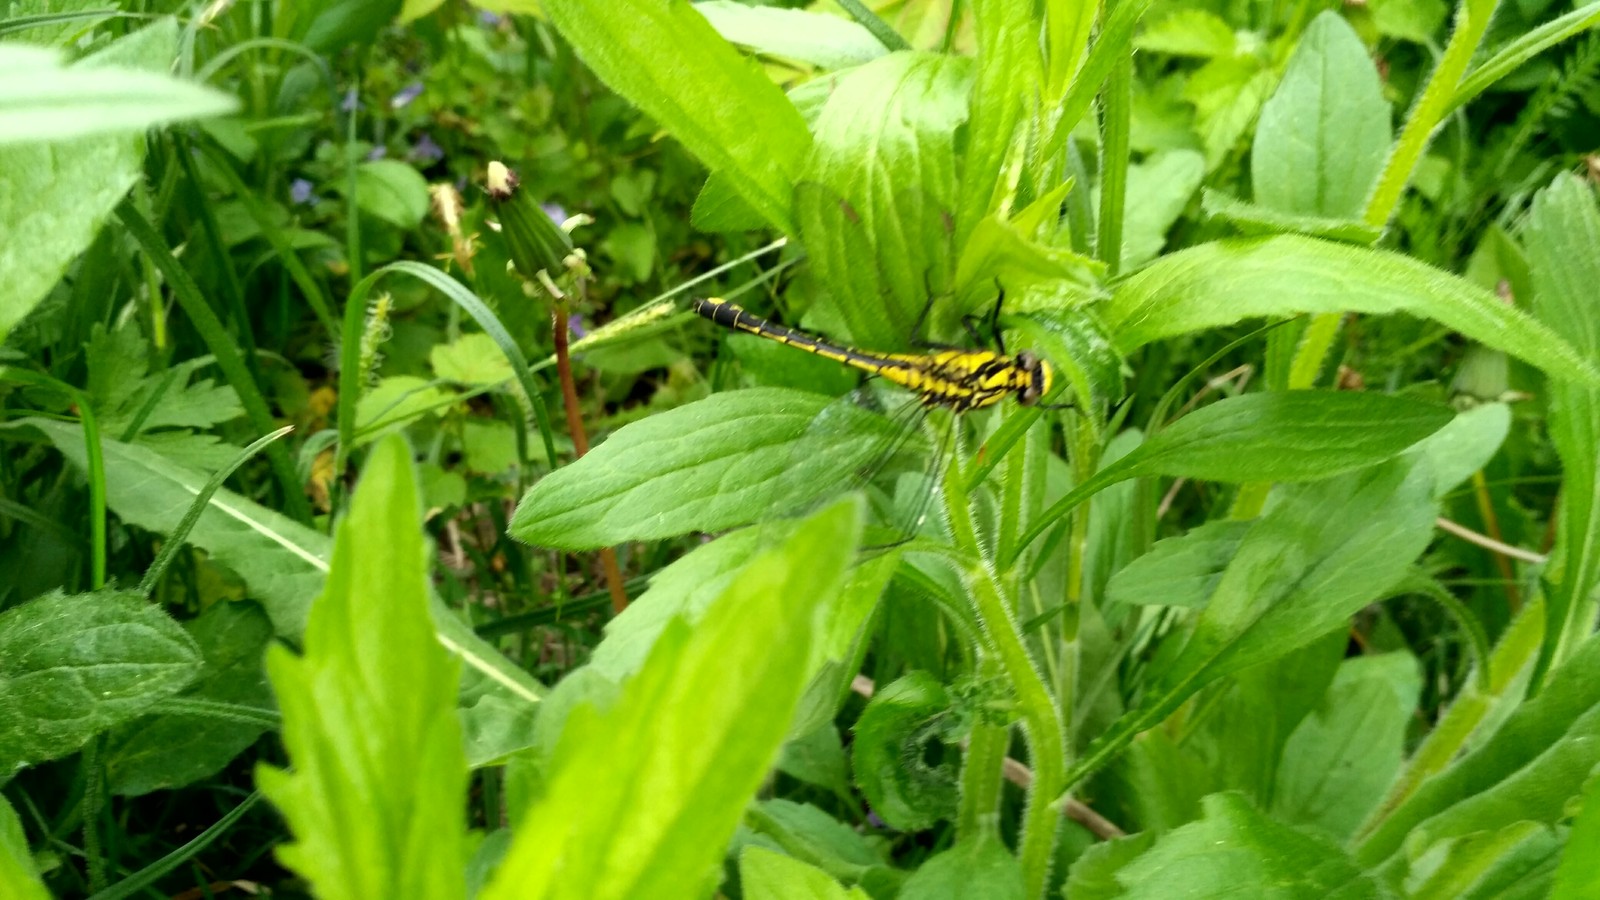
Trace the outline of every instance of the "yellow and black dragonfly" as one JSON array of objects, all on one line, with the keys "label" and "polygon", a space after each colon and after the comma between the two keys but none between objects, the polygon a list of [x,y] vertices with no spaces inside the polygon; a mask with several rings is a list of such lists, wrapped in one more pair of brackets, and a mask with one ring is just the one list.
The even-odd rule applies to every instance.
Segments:
[{"label": "yellow and black dragonfly", "polygon": [[[1024,406],[1039,405],[1051,392],[1055,376],[1047,363],[1029,351],[1008,355],[996,324],[993,333],[997,349],[965,349],[934,346],[924,353],[884,352],[861,349],[772,322],[721,298],[696,298],[693,312],[726,328],[762,337],[845,365],[904,388],[914,394],[913,413],[894,416],[900,425],[855,477],[860,487],[917,432],[927,410],[941,408],[959,414],[994,406],[1009,397]],[[948,429],[937,442],[915,509],[894,544],[909,539],[921,526],[952,437]],[[994,317],[997,321],[1000,306],[997,299]]]}]

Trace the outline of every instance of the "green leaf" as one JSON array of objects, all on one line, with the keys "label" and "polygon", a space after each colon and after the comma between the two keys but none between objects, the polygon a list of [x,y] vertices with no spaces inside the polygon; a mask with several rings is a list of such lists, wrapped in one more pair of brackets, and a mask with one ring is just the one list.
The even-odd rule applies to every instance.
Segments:
[{"label": "green leaf", "polygon": [[1430,466],[1435,476],[1435,496],[1441,497],[1453,490],[1489,463],[1505,440],[1511,424],[1512,416],[1509,406],[1504,403],[1486,403],[1460,412],[1446,425],[1420,443],[1416,449],[1428,457]]},{"label": "green leaf", "polygon": [[293,0],[283,6],[275,22],[279,35],[305,44],[308,48],[319,53],[331,53],[345,47],[365,44],[374,40],[382,29],[401,13],[402,0],[335,0],[331,2],[311,2],[307,0]]},{"label": "green leaf", "polygon": [[1415,658],[1406,652],[1349,658],[1340,667],[1319,708],[1295,730],[1285,746],[1272,797],[1271,814],[1291,824],[1309,826],[1343,842],[1379,803],[1398,770],[1404,753],[1408,726],[1415,714],[1421,689],[1421,675]]},{"label": "green leaf", "polygon": [[[310,600],[322,590],[331,549],[328,537],[225,489],[216,492],[187,540],[244,579],[271,619],[277,635],[295,643],[300,641]],[[123,521],[160,534],[171,534],[208,481],[206,474],[180,465],[149,448],[102,439],[107,485],[107,504]],[[466,622],[438,602],[436,613],[440,639],[470,667],[462,682],[463,713],[470,729],[480,717],[501,718],[507,705],[525,711],[544,691],[526,672],[480,638]],[[85,442],[80,426],[43,419],[23,419],[12,426],[34,428],[44,433],[62,454],[81,470],[85,467]],[[481,763],[519,745],[478,748],[473,761]]]},{"label": "green leaf", "polygon": [[700,896],[715,887],[717,861],[778,751],[804,685],[804,668],[812,652],[813,621],[827,613],[859,536],[861,513],[858,502],[834,503],[796,528],[785,542],[745,567],[693,630],[677,621],[663,631],[646,663],[606,711],[583,707],[567,717],[542,796],[525,815],[505,860],[482,899],[580,897],[601,900],[642,896]]},{"label": "green leaf", "polygon": [[972,75],[970,59],[923,53],[895,53],[842,74],[817,120],[814,146],[795,198],[800,238],[826,292],[815,314],[840,323],[839,337],[886,351],[907,346],[929,296],[950,290],[956,266],[951,245],[957,169],[957,139],[967,118]]},{"label": "green leaf", "polygon": [[44,885],[30,852],[22,825],[14,810],[4,797],[0,795],[0,894],[15,900],[50,900],[50,894]]},{"label": "green leaf", "polygon": [[946,743],[942,731],[949,718],[951,699],[937,679],[925,672],[912,672],[877,690],[856,723],[852,753],[857,782],[875,813],[894,828],[904,831],[921,831],[956,812],[958,775],[954,742]]},{"label": "green leaf", "polygon": [[[49,144],[0,146],[0,212],[0,284],[7,285],[0,303],[0,341],[37,305],[61,278],[69,263],[90,245],[108,215],[141,175],[144,143],[141,132],[89,137]],[[118,41],[73,68],[91,70],[109,66],[123,66],[148,71],[164,71],[177,53],[178,29],[175,20],[168,18]]]},{"label": "green leaf", "polygon": [[974,838],[961,840],[953,847],[928,859],[905,884],[898,896],[899,900],[1021,900],[1027,895],[1019,862],[992,831],[986,830]]},{"label": "green leaf", "polygon": [[[719,531],[777,515],[814,501],[841,484],[892,432],[891,422],[845,401],[777,387],[721,393],[625,426],[584,457],[550,474],[532,487],[519,503],[509,529],[513,536],[528,543],[566,549],[583,549],[674,536],[694,531]],[[830,441],[806,440],[814,428],[826,428]],[[817,452],[797,454],[796,445],[801,443]],[[828,422],[815,423],[826,409]]]},{"label": "green leaf", "polygon": [[[1554,378],[1547,387],[1550,409],[1547,427],[1563,466],[1553,566],[1547,572],[1546,642],[1541,654],[1541,669],[1560,657],[1591,632],[1595,606],[1593,593],[1600,580],[1600,387]],[[1535,198],[1526,231],[1527,252],[1534,285],[1533,308],[1538,318],[1590,360],[1600,359],[1600,316],[1596,315],[1594,288],[1600,281],[1600,213],[1592,189],[1578,178],[1562,175]]]},{"label": "green leaf", "polygon": [[1424,45],[1435,45],[1439,30],[1447,18],[1449,7],[1443,0],[1372,0],[1369,4],[1373,22],[1380,34]]},{"label": "green leaf", "polygon": [[196,701],[194,711],[157,712],[116,728],[108,739],[104,756],[107,784],[113,795],[133,796],[187,785],[216,773],[263,734],[277,715],[262,667],[262,656],[272,636],[271,623],[259,608],[249,603],[224,602],[215,604],[185,627],[203,655],[203,666],[191,687],[175,697],[178,702]]},{"label": "green leaf", "polygon": [[238,105],[234,98],[206,86],[183,81],[159,71],[95,64],[63,67],[60,54],[53,49],[0,43],[0,148],[22,144],[66,141],[109,135],[136,136],[153,127],[179,121],[231,113]]},{"label": "green leaf", "polygon": [[454,342],[435,344],[429,353],[429,360],[435,374],[441,379],[468,386],[495,385],[514,379],[514,372],[508,360],[499,350],[493,338],[481,331],[461,335]]},{"label": "green leaf", "polygon": [[1283,234],[1297,234],[1364,246],[1375,244],[1382,235],[1382,229],[1369,225],[1358,219],[1332,218],[1294,214],[1246,202],[1208,188],[1202,191],[1202,210],[1206,216],[1221,219],[1243,236],[1269,236]]},{"label": "green leaf", "polygon": [[386,429],[421,416],[440,413],[445,407],[451,394],[428,380],[416,376],[403,375],[384,378],[376,386],[362,394],[357,403],[356,422],[362,436],[357,439],[357,445],[375,440]]},{"label": "green leaf", "polygon": [[1040,20],[1031,5],[995,0],[977,0],[972,6],[978,65],[969,99],[967,141],[960,162],[955,234],[957,246],[964,246],[977,223],[998,209],[1007,194],[1015,191],[1010,174],[1022,169],[1022,142],[1015,140],[1018,127],[1032,111],[1028,99],[1044,91],[1044,63],[1039,46]]},{"label": "green leaf", "polygon": [[178,692],[196,676],[200,665],[199,649],[181,627],[161,610],[134,593],[106,590],[71,596],[56,591],[0,614],[0,775],[8,776],[26,766],[72,753],[97,734],[141,714],[163,698]]},{"label": "green leaf", "polygon": [[763,55],[805,63],[825,69],[840,69],[868,62],[885,54],[885,47],[861,25],[839,16],[797,9],[750,6],[730,0],[707,0],[694,6],[725,40]]},{"label": "green leaf", "polygon": [[1231,397],[1190,413],[1091,476],[1040,515],[1021,540],[1024,547],[1072,508],[1108,485],[1131,478],[1158,475],[1230,482],[1298,482],[1326,478],[1386,460],[1443,427],[1454,415],[1448,407],[1399,395],[1330,391],[1275,391]]},{"label": "green leaf", "polygon": [[1524,819],[1554,824],[1569,813],[1568,807],[1600,760],[1600,638],[1591,636],[1552,674],[1541,692],[1515,709],[1497,731],[1449,767],[1427,780],[1395,809],[1386,811],[1357,848],[1357,857],[1364,865],[1375,866],[1405,846],[1424,848],[1433,843]]},{"label": "green leaf", "polygon": [[1188,56],[1206,58],[1231,56],[1235,53],[1236,37],[1232,27],[1214,13],[1199,9],[1180,9],[1144,29],[1134,40],[1135,49],[1178,56]]},{"label": "green leaf", "polygon": [[1561,841],[1554,829],[1536,822],[1522,821],[1440,842],[1419,855],[1405,883],[1407,900],[1545,900],[1551,896],[1551,881],[1561,853]]},{"label": "green leaf", "polygon": [[1582,794],[1582,807],[1572,824],[1556,877],[1554,889],[1550,895],[1551,900],[1580,900],[1587,897],[1600,896],[1600,867],[1595,866],[1594,861],[1600,857],[1600,775],[1590,774]]},{"label": "green leaf", "polygon": [[850,796],[850,780],[848,760],[838,728],[829,722],[785,743],[776,764],[777,770],[806,783],[834,792],[839,797]]},{"label": "green leaf", "polygon": [[1088,847],[1080,857],[1072,863],[1064,889],[1064,896],[1077,900],[1115,900],[1124,896],[1124,888],[1116,880],[1117,873],[1148,850],[1155,843],[1156,833],[1148,831],[1096,843]]},{"label": "green leaf", "polygon": [[1166,242],[1166,235],[1185,210],[1204,176],[1205,162],[1201,154],[1188,150],[1174,150],[1153,155],[1143,162],[1129,166],[1127,175],[1126,198],[1127,211],[1124,223],[1122,269],[1129,272],[1156,257]]},{"label": "green leaf", "polygon": [[1347,900],[1385,896],[1379,886],[1366,875],[1333,843],[1269,819],[1238,794],[1218,794],[1205,798],[1203,818],[1159,838],[1151,849],[1121,869],[1116,879],[1128,888],[1121,896],[1127,900],[1170,897],[1175,885],[1181,885],[1186,900],[1248,896],[1279,898],[1332,898]]},{"label": "green leaf", "polygon": [[1391,252],[1346,246],[1303,237],[1286,235],[1267,238],[1222,240],[1168,254],[1120,284],[1101,314],[1122,353],[1176,335],[1234,324],[1252,317],[1347,312],[1370,314],[1405,313],[1434,320],[1488,346],[1508,352],[1556,376],[1593,384],[1600,382],[1594,363],[1549,329],[1487,291],[1417,260]]},{"label": "green leaf", "polygon": [[771,799],[754,804],[747,812],[746,823],[760,837],[769,838],[789,854],[812,864],[843,882],[860,882],[873,870],[887,869],[880,851],[874,849],[867,836],[857,832],[853,827],[837,820],[816,806],[782,799]]},{"label": "green leaf", "polygon": [[430,616],[427,559],[410,451],[403,439],[394,435],[374,448],[346,515],[337,527],[331,572],[307,623],[304,655],[297,657],[281,645],[272,646],[266,665],[283,712],[283,738],[293,772],[264,766],[257,769],[258,785],[286,816],[296,841],[278,848],[279,859],[310,882],[318,896],[335,900],[389,896],[466,897],[462,869],[469,857],[464,814],[468,770],[454,698],[460,664],[436,641]]},{"label": "green leaf", "polygon": [[1105,602],[1190,608],[1200,608],[1211,596],[1223,573],[1252,524],[1248,521],[1224,520],[1204,524],[1180,536],[1160,540],[1147,552],[1113,575],[1107,586]]},{"label": "green leaf", "polygon": [[783,93],[755,61],[744,58],[716,32],[693,4],[660,0],[624,0],[599,6],[584,0],[546,0],[541,5],[549,19],[602,81],[664,127],[712,171],[722,176],[765,221],[790,235],[795,233],[791,204],[793,187],[799,177],[812,140],[804,121]]},{"label": "green leaf", "polygon": [[755,900],[865,900],[870,896],[859,889],[847,889],[824,871],[794,858],[754,845],[748,845],[739,857],[740,883],[743,897]]},{"label": "green leaf", "polygon": [[1218,167],[1255,120],[1278,78],[1276,71],[1264,67],[1265,63],[1254,55],[1234,55],[1213,59],[1193,74],[1183,87],[1183,97],[1195,105],[1196,123],[1205,151],[1208,171]]},{"label": "green leaf", "polygon": [[1382,168],[1391,143],[1390,112],[1375,65],[1356,31],[1334,10],[1324,10],[1307,27],[1272,98],[1263,106],[1251,155],[1251,176],[1256,204],[1284,213],[1339,219],[1358,218]]},{"label": "green leaf", "polygon": [[409,164],[397,160],[379,159],[362,162],[356,169],[355,183],[358,207],[365,213],[404,230],[415,229],[428,211],[429,201],[426,179]]}]

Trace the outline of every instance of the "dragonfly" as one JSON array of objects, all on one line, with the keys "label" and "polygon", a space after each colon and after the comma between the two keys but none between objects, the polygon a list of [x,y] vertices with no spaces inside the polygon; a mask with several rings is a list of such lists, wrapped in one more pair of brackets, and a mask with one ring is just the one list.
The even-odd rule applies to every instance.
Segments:
[{"label": "dragonfly", "polygon": [[[923,353],[885,352],[862,349],[770,321],[722,298],[695,298],[693,312],[725,328],[751,334],[822,357],[881,378],[912,393],[922,414],[893,416],[900,424],[856,476],[858,486],[868,480],[905,444],[907,436],[916,431],[928,410],[940,408],[959,414],[992,407],[1009,398],[1024,406],[1058,407],[1040,402],[1052,393],[1054,372],[1044,360],[1027,350],[1008,355],[997,327],[994,331],[996,349],[967,349],[933,346]],[[899,539],[882,546],[893,546],[911,539],[922,524],[950,438],[947,431],[931,458],[926,487]],[[1003,292],[994,307],[997,319]]]}]

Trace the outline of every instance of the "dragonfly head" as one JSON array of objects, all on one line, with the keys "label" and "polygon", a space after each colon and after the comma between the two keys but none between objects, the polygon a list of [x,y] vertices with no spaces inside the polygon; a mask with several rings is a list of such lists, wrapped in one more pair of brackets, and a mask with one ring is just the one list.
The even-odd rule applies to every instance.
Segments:
[{"label": "dragonfly head", "polygon": [[1021,351],[1015,358],[1016,367],[1028,374],[1028,384],[1018,391],[1017,399],[1020,404],[1030,406],[1036,404],[1050,392],[1053,382],[1053,374],[1049,366],[1041,359],[1029,351]]}]

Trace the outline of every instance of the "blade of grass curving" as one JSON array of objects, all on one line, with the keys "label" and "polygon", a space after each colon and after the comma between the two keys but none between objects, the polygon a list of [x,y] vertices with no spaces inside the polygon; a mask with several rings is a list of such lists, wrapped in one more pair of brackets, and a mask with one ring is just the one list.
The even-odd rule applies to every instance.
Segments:
[{"label": "blade of grass curving", "polygon": [[0,367],[0,379],[50,389],[66,394],[77,407],[84,434],[90,504],[91,560],[92,587],[97,590],[105,585],[107,573],[106,505],[106,483],[100,431],[92,406],[86,394],[74,386],[44,374],[7,367]]},{"label": "blade of grass curving", "polygon": [[1118,62],[1130,56],[1134,29],[1154,0],[1120,0],[1113,8],[1092,44],[1090,51],[1060,106],[1043,155],[1048,157],[1061,151],[1071,133],[1083,116]]},{"label": "blade of grass curving", "polygon": [[[161,236],[131,201],[126,199],[117,206],[117,216],[165,278],[173,294],[216,359],[216,363],[236,392],[254,428],[261,433],[271,432],[277,428],[266,401],[233,341],[187,271],[176,259]],[[282,490],[285,513],[301,522],[311,521],[311,511],[292,458],[282,445],[274,443],[267,447],[268,459]]]},{"label": "blade of grass curving", "polygon": [[212,173],[218,175],[244,207],[261,231],[262,235],[272,246],[277,258],[301,292],[327,334],[337,334],[339,330],[331,311],[331,306],[321,286],[312,276],[296,252],[291,241],[276,220],[234,169],[230,155],[211,139],[201,137],[196,143],[207,155],[213,164]]},{"label": "blade of grass curving", "polygon": [[147,889],[162,877],[192,858],[233,827],[263,796],[257,791],[252,793],[215,823],[189,841],[117,883],[90,896],[87,900],[122,900]]},{"label": "blade of grass curving", "polygon": [[884,47],[892,52],[912,49],[910,44],[880,17],[858,0],[837,0],[839,6],[859,24],[868,30]]},{"label": "blade of grass curving", "polygon": [[[171,136],[173,150],[186,183],[194,195],[194,201],[185,206],[196,213],[209,250],[221,275],[222,291],[230,315],[238,330],[244,358],[253,380],[259,383],[265,381],[257,358],[259,350],[250,321],[243,288],[212,208],[204,194],[203,183],[193,160],[192,143],[181,134],[174,132]],[[125,441],[133,439],[130,433],[121,438]],[[171,385],[163,384],[163,391]]]},{"label": "blade of grass curving", "polygon": [[155,14],[149,14],[120,11],[114,8],[84,10],[44,13],[11,17],[0,22],[0,36],[10,33],[65,24],[78,21],[88,21],[91,25],[108,19],[119,18],[153,20],[159,17]]},{"label": "blade of grass curving", "polygon": [[231,61],[244,53],[254,50],[276,50],[300,56],[317,70],[328,90],[331,105],[337,106],[338,94],[337,87],[326,59],[301,43],[280,38],[266,37],[256,37],[233,44],[217,52],[195,75],[195,81],[209,82]]},{"label": "blade of grass curving", "polygon": [[188,534],[208,506],[210,499],[232,473],[268,445],[293,431],[293,426],[285,426],[258,439],[245,448],[224,467],[213,474],[191,503],[189,508],[177,526],[170,532],[166,541],[146,572],[138,587],[138,592],[149,597],[164,572],[179,551],[185,544]]},{"label": "blade of grass curving", "polygon": [[1600,24],[1600,3],[1591,2],[1530,30],[1511,41],[1462,79],[1443,109],[1443,115],[1448,115],[1475,98],[1497,82],[1546,49]]},{"label": "blade of grass curving", "polygon": [[488,306],[466,287],[446,273],[427,265],[410,261],[397,261],[374,271],[353,288],[347,303],[341,335],[338,427],[339,437],[335,471],[342,472],[355,436],[356,403],[360,396],[359,347],[364,324],[367,296],[382,277],[390,273],[408,274],[434,287],[471,315],[504,353],[531,405],[547,456],[553,467],[556,457],[552,427],[548,411],[528,363],[514,339]]}]

